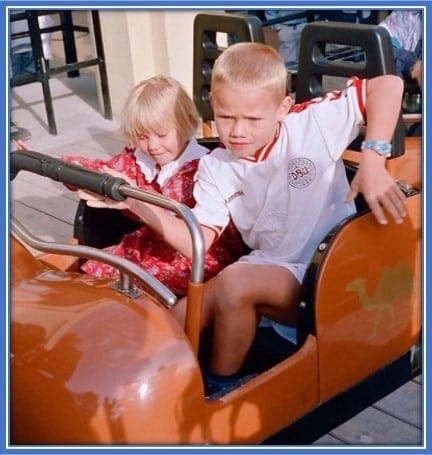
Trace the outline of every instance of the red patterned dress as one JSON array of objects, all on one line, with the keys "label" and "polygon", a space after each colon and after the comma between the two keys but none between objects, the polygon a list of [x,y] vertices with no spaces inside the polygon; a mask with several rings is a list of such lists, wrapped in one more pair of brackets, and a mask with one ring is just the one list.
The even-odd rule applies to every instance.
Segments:
[{"label": "red patterned dress", "polygon": [[[192,140],[178,159],[166,165],[158,172],[152,159],[139,150],[125,147],[121,153],[108,160],[93,160],[81,157],[63,156],[63,160],[97,171],[101,171],[103,167],[108,167],[124,174],[136,183],[138,187],[151,191],[157,192],[180,202],[191,208],[196,204],[193,195],[193,180],[197,169],[199,158],[209,151]],[[109,252],[118,256],[124,257],[139,265],[147,272],[151,274],[179,296],[185,296],[190,275],[190,260],[175,250],[144,224],[140,228],[123,236],[119,244],[104,249]],[[213,244],[208,251],[205,258],[205,279],[209,279],[241,256],[246,253],[246,248],[240,236],[231,222],[223,233]],[[81,269],[92,276],[118,278],[118,270],[112,266],[93,260],[87,260]]]}]

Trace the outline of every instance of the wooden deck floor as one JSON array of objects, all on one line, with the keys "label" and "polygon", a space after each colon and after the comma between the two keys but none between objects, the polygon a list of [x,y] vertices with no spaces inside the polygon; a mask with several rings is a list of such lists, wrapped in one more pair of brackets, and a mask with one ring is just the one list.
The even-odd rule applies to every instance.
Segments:
[{"label": "wooden deck floor", "polygon": [[[11,98],[11,106],[12,119],[22,126],[31,130],[32,137],[28,144],[35,150],[55,156],[66,154],[85,155],[91,157],[106,157],[118,153],[123,145],[116,132],[118,122],[105,120],[97,110],[96,87],[93,75],[83,71],[81,77],[73,79],[59,78],[51,81],[54,98],[54,105],[59,132],[58,136],[52,136],[47,132],[45,115],[40,84],[36,83],[14,89]],[[380,446],[381,445],[419,447],[423,444],[422,407],[423,397],[421,375],[398,389],[312,443],[317,446],[339,445]],[[77,199],[76,195],[56,183],[43,178],[25,173],[21,173],[11,185],[12,213],[27,226],[31,226],[34,233],[45,240],[67,241],[72,235],[72,228]]]},{"label": "wooden deck floor", "polygon": [[314,441],[314,445],[348,444],[353,445],[375,445],[379,446],[386,445],[416,445],[422,442],[422,385],[421,376],[417,376],[392,393],[386,396],[352,418],[332,430],[324,436]]}]

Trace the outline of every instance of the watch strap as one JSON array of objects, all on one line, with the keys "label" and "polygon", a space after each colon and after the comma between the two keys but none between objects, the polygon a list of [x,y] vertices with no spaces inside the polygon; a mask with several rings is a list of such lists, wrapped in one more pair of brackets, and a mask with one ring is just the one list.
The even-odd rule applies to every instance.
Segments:
[{"label": "watch strap", "polygon": [[361,150],[368,149],[375,151],[379,155],[387,157],[391,155],[391,150],[392,146],[391,145],[388,141],[382,140],[374,141],[376,140],[366,140],[361,143]]}]

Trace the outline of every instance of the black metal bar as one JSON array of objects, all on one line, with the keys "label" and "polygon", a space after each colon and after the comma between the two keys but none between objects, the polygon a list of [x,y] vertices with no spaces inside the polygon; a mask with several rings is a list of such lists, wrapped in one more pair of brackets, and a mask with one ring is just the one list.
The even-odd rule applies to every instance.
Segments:
[{"label": "black metal bar", "polygon": [[50,68],[48,72],[50,76],[51,75],[55,75],[63,73],[67,71],[76,70],[92,66],[98,65],[100,61],[101,60],[97,57],[92,59],[81,62],[77,62],[71,63],[64,65]]},{"label": "black metal bar", "polygon": [[[57,32],[58,31],[62,31],[62,25],[54,25],[49,27],[45,27],[41,29],[40,30],[41,35],[49,33]],[[30,35],[28,31],[21,31],[23,32],[19,32],[11,33],[11,39],[16,39],[20,38],[29,37]],[[89,33],[89,31],[88,27],[83,26],[73,25],[73,30],[76,31],[84,32],[85,33]],[[36,15],[41,16],[41,13]]]},{"label": "black metal bar", "polygon": [[33,11],[27,10],[27,18],[31,43],[36,72],[39,80],[41,82],[49,130],[50,134],[57,135],[57,128],[54,113],[53,103],[51,93],[49,82],[49,77],[47,65],[43,54],[43,50],[38,17]]},{"label": "black metal bar", "polygon": [[121,191],[121,186],[127,183],[124,179],[115,177],[86,169],[80,166],[66,162],[60,159],[34,151],[17,151],[10,154],[10,163],[11,181],[22,170],[32,172],[52,179],[71,186],[85,189],[98,194],[109,197],[117,201],[121,201],[126,198]]},{"label": "black metal bar", "polygon": [[21,12],[13,12],[11,13],[9,18],[10,22],[13,22],[21,20],[27,20],[27,15],[25,11]]},{"label": "black metal bar", "polygon": [[[72,63],[69,64],[51,68],[49,68],[47,62],[46,63],[47,67],[46,72],[49,77],[55,75],[63,73],[67,71],[80,69],[92,66],[98,65],[100,59],[96,57],[96,58],[82,62]],[[34,82],[41,82],[41,78],[39,74],[36,73],[32,74],[19,75],[11,78],[10,85],[12,87],[22,86],[23,85]]]},{"label": "black metal bar", "polygon": [[91,10],[94,33],[94,35],[96,50],[96,52],[98,59],[99,74],[101,83],[101,87],[104,109],[105,118],[111,120],[112,118],[112,111],[109,90],[107,73],[106,68],[103,44],[101,31],[99,13],[95,10]]},{"label": "black metal bar", "polygon": [[[66,63],[74,63],[78,61],[77,55],[74,34],[74,29],[71,11],[64,11],[60,13],[60,18],[62,26],[62,32],[64,48],[65,55],[65,59]],[[79,77],[79,71],[70,71],[67,73],[68,77]]]}]

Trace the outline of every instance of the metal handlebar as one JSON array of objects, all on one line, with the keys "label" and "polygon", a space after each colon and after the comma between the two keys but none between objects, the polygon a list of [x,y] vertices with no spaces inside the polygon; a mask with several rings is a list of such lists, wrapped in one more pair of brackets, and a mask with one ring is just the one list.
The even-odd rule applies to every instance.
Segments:
[{"label": "metal handlebar", "polygon": [[185,205],[159,194],[150,192],[131,186],[123,179],[110,176],[110,175],[96,172],[35,151],[17,151],[12,153],[10,158],[12,179],[22,170],[29,171],[52,179],[71,186],[81,188],[117,201],[121,201],[130,197],[173,211],[186,223],[192,239],[192,256],[191,279],[192,283],[198,284],[202,282],[204,277],[204,261],[205,247],[204,240],[200,225],[190,209]]}]

